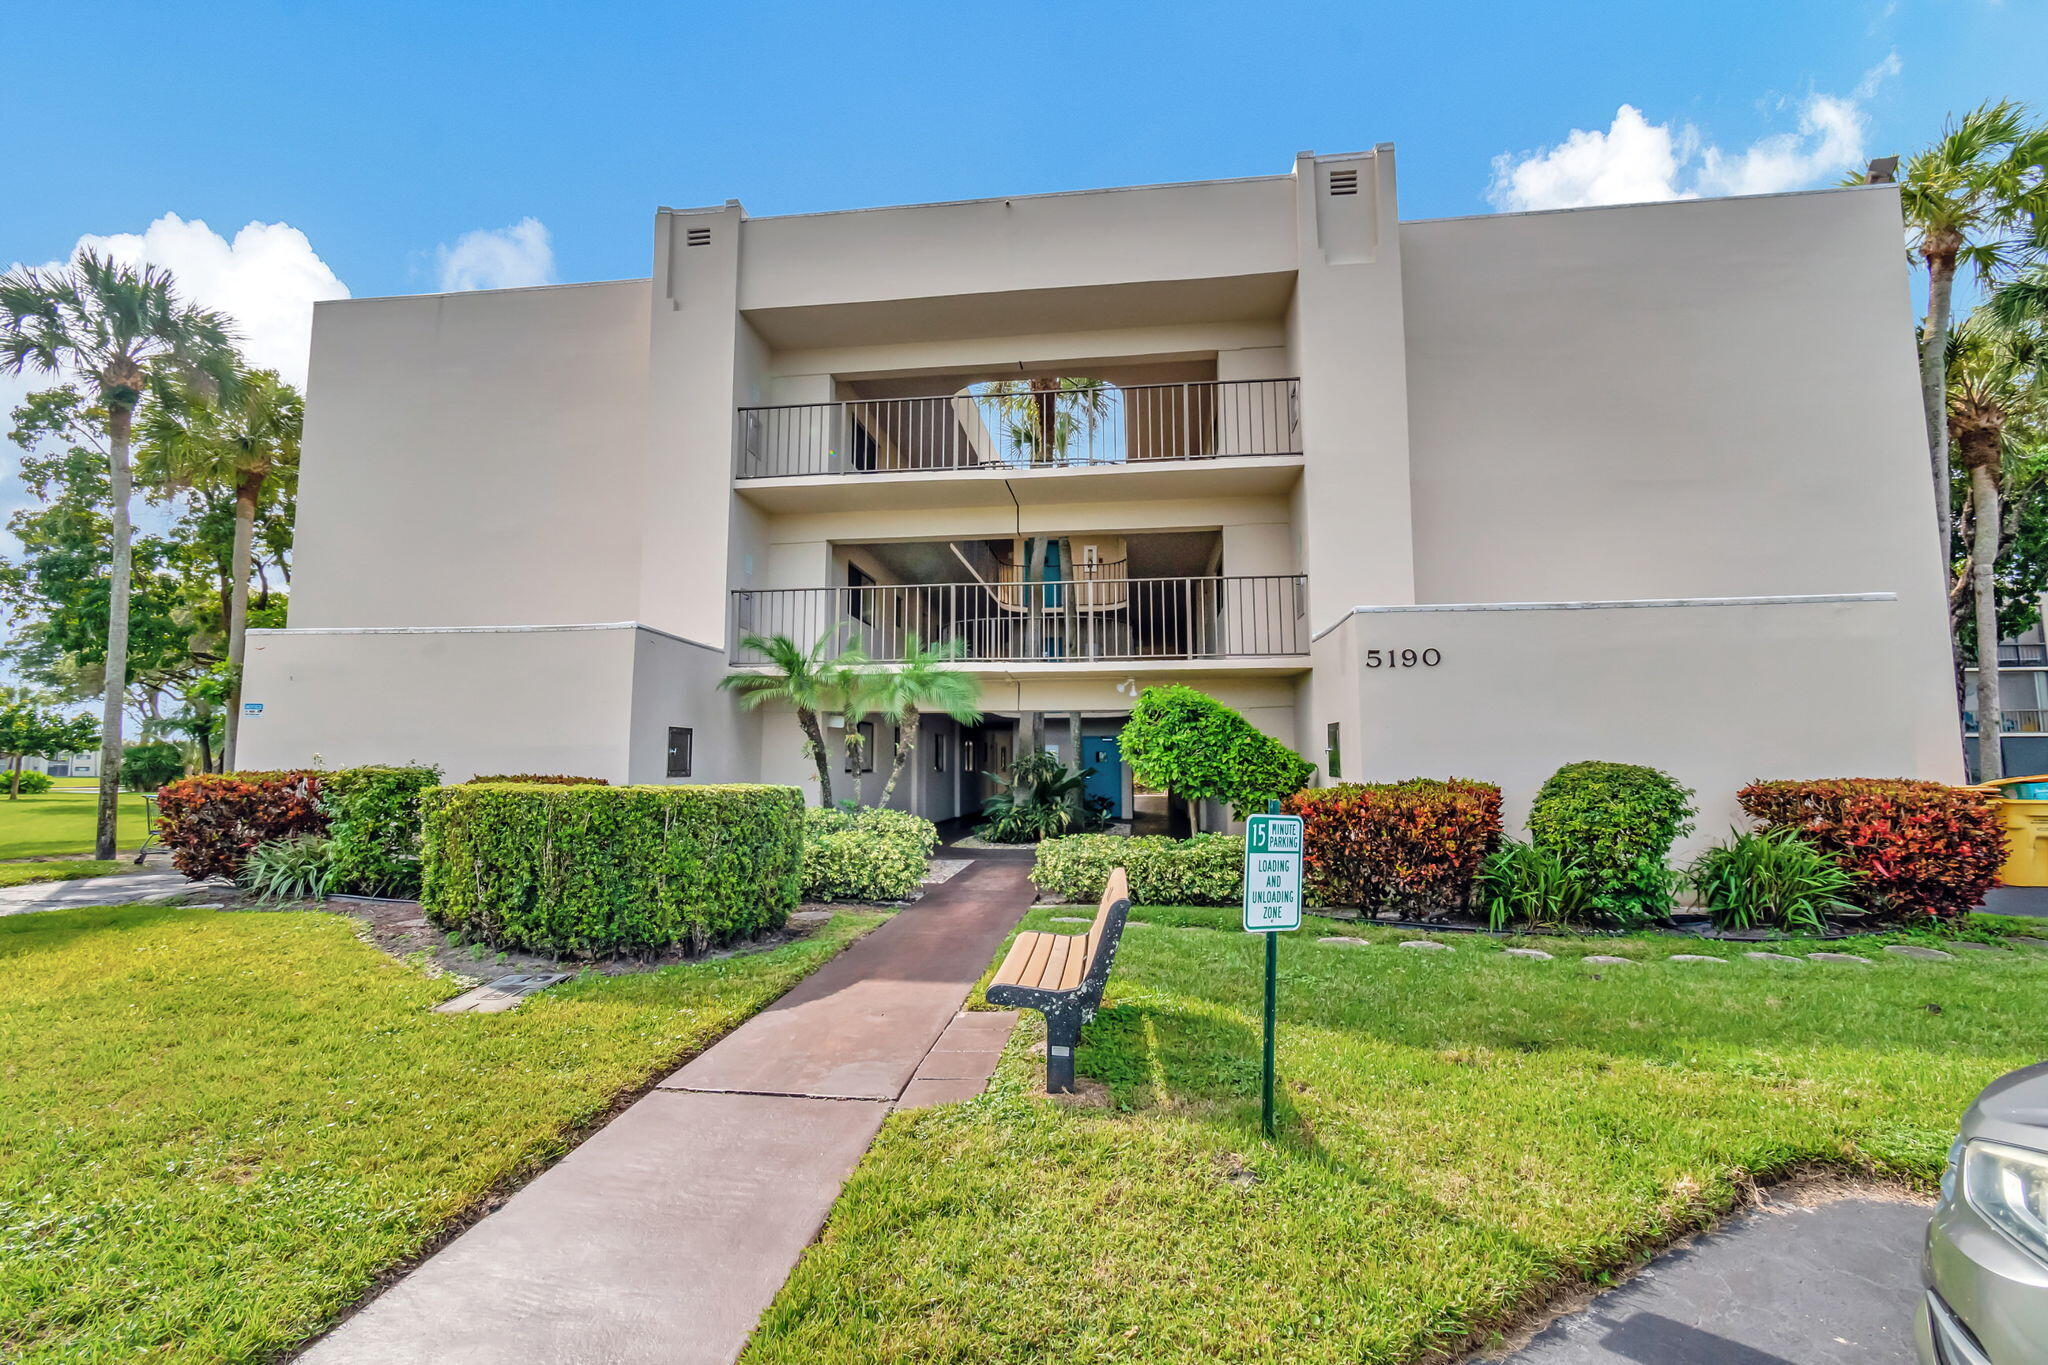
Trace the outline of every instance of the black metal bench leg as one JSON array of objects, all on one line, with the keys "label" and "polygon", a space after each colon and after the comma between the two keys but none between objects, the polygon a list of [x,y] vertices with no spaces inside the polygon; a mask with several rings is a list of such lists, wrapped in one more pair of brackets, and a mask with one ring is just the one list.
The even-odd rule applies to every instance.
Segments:
[{"label": "black metal bench leg", "polygon": [[1074,1051],[1079,1041],[1081,1022],[1077,1012],[1060,1011],[1046,1016],[1047,1030],[1047,1049],[1046,1088],[1048,1093],[1074,1093],[1075,1087]]}]

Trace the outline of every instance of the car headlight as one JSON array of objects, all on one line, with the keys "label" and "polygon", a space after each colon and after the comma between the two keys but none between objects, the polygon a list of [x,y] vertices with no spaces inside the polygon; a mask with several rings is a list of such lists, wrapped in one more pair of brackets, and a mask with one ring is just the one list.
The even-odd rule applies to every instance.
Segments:
[{"label": "car headlight", "polygon": [[1982,1141],[1971,1141],[1964,1150],[1961,1167],[1963,1199],[1975,1211],[2034,1257],[2048,1264],[2048,1154]]}]

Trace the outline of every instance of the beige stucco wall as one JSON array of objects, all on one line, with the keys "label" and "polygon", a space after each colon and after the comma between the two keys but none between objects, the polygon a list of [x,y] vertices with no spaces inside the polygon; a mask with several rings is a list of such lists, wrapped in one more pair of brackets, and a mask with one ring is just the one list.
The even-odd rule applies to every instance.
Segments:
[{"label": "beige stucco wall", "polygon": [[642,507],[638,473],[645,432],[647,284],[636,282],[320,303],[315,312],[290,614],[295,627],[552,624],[628,619],[636,615]]},{"label": "beige stucco wall", "polygon": [[[1382,609],[1352,614],[1320,643],[1314,684],[1326,718],[1342,721],[1344,777],[1351,782],[1460,775],[1501,785],[1509,831],[1521,833],[1529,802],[1546,777],[1565,762],[1594,759],[1646,764],[1669,771],[1698,792],[1698,832],[1680,851],[1723,837],[1740,816],[1733,793],[1750,779],[1905,775],[1960,780],[1953,726],[1923,703],[1917,679],[1897,656],[1904,602],[1881,598],[1648,605]],[[1440,650],[1436,667],[1366,668],[1368,649]]]}]

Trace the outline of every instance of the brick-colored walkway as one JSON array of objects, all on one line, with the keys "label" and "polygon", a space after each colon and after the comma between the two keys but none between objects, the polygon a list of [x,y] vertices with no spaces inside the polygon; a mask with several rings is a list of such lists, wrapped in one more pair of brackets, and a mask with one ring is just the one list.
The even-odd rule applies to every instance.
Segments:
[{"label": "brick-colored walkway", "polygon": [[959,1099],[980,1092],[1015,1021],[1014,1015],[960,1014],[967,993],[1032,899],[1027,862],[981,860],[860,941],[675,1075],[300,1357],[308,1365],[720,1365],[734,1360],[890,1109]]}]

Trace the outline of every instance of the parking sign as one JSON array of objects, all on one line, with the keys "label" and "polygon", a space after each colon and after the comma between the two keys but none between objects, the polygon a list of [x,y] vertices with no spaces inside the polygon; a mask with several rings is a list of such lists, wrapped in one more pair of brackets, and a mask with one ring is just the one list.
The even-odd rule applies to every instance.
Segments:
[{"label": "parking sign", "polygon": [[1256,814],[1247,819],[1244,872],[1243,928],[1250,932],[1281,932],[1300,928],[1303,833],[1303,820],[1296,815]]}]

